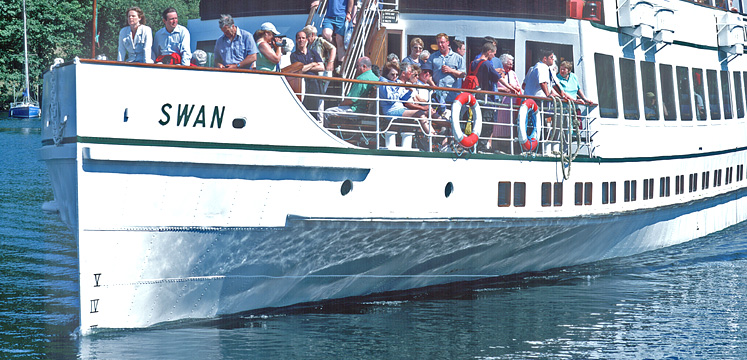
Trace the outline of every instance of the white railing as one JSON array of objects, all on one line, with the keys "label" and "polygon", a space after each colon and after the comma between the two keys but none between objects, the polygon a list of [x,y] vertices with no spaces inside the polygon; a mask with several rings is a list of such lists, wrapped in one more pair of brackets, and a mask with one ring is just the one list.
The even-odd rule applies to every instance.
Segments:
[{"label": "white railing", "polygon": [[[362,107],[365,111],[344,114],[334,113],[327,110],[344,100],[341,96],[312,94],[301,91],[295,94],[304,99],[306,104],[310,102],[306,97],[312,97],[322,104],[319,108],[308,108],[309,112],[331,132],[340,138],[356,146],[373,149],[391,149],[413,151],[467,153],[498,153],[514,155],[553,157],[562,161],[565,176],[569,175],[571,163],[577,155],[593,156],[592,138],[594,134],[591,130],[594,120],[589,114],[592,108],[563,100],[510,95],[484,91],[472,91],[478,99],[484,99],[486,95],[494,95],[500,100],[511,99],[499,102],[478,100],[483,114],[482,131],[478,145],[465,149],[453,139],[450,119],[431,113],[422,118],[385,116],[381,111],[381,99],[378,91],[372,91],[370,96],[346,99],[363,101]],[[540,130],[537,135],[538,147],[530,150],[524,149],[519,142],[517,119],[519,102],[531,97],[539,106],[536,116]],[[377,87],[383,85],[391,86],[391,83],[372,82],[305,76],[307,81],[343,81],[349,83],[362,83]],[[417,90],[422,89],[452,91],[457,93],[467,91],[459,89],[432,88],[418,85],[400,84],[400,86]],[[430,108],[452,108],[452,104],[444,104],[429,100],[422,103]],[[460,128],[464,129],[467,121],[461,119]],[[511,119],[507,122],[496,122],[497,118]],[[429,128],[438,130],[438,134],[428,133]],[[486,150],[489,141],[491,150]],[[505,134],[498,137],[492,134]]]}]

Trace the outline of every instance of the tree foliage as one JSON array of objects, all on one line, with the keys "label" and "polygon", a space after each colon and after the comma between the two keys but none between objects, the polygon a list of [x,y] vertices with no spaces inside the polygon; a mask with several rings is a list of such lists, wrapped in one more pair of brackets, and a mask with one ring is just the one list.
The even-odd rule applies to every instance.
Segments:
[{"label": "tree foliage", "polygon": [[[93,34],[93,0],[69,0],[59,1],[37,0],[26,0],[30,80],[33,94],[38,86],[41,93],[42,76],[57,57],[69,62],[75,57],[90,58]],[[125,11],[132,6],[139,6],[145,13],[147,24],[154,32],[163,27],[160,14],[162,10],[168,7],[176,7],[181,25],[186,25],[188,19],[199,17],[199,0],[97,0],[97,28],[99,36],[99,45],[96,50],[96,54],[104,54],[110,59],[116,59],[118,45],[117,40],[119,30],[126,25]],[[22,0],[0,1],[0,12],[4,14],[0,21],[0,64],[0,105],[5,110],[13,99],[14,89],[19,96],[24,82],[23,25]]]}]

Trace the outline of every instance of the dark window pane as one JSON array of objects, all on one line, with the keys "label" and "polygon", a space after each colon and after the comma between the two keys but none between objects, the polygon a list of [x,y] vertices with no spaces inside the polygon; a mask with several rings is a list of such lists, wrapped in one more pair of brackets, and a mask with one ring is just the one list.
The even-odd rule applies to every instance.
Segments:
[{"label": "dark window pane", "polygon": [[737,118],[744,118],[744,100],[741,73],[737,71],[733,73],[734,86],[735,94],[735,103],[737,110]]},{"label": "dark window pane", "polygon": [[517,182],[515,183],[514,184],[514,206],[518,207],[522,207],[525,206],[526,192],[526,183],[522,182]]},{"label": "dark window pane", "polygon": [[676,114],[675,95],[674,84],[673,70],[671,65],[667,65],[661,64],[660,67],[661,92],[662,100],[662,112],[665,120],[676,120],[677,115]]},{"label": "dark window pane", "polygon": [[624,115],[625,119],[636,120],[640,118],[640,112],[638,102],[635,60],[620,58],[621,89],[623,98]]},{"label": "dark window pane", "polygon": [[551,183],[547,182],[543,182],[541,186],[541,205],[544,206],[550,206],[551,204],[551,198],[552,188]]},{"label": "dark window pane", "polygon": [[642,90],[643,94],[644,114],[646,120],[659,120],[658,98],[658,94],[656,82],[655,63],[643,61],[640,64],[641,72]]},{"label": "dark window pane", "polygon": [[707,76],[708,98],[711,120],[717,120],[721,119],[721,115],[720,100],[718,83],[717,72],[714,70],[706,70]]},{"label": "dark window pane", "polygon": [[582,205],[583,203],[583,183],[579,182],[577,182],[574,187],[575,191],[575,205]]},{"label": "dark window pane", "polygon": [[556,182],[555,184],[554,182],[554,196],[553,205],[556,206],[562,206],[563,202],[563,183]]},{"label": "dark window pane", "polygon": [[498,206],[504,207],[506,206],[510,206],[511,194],[511,182],[499,182],[498,187]]},{"label": "dark window pane", "polygon": [[676,69],[677,77],[678,93],[680,110],[681,116],[681,120],[693,120],[692,103],[692,99],[690,93],[690,80],[688,68],[679,66]]},{"label": "dark window pane", "polygon": [[693,84],[696,114],[698,120],[707,120],[706,112],[705,83],[703,72],[702,69],[692,69],[693,79]]},{"label": "dark window pane", "polygon": [[595,65],[597,85],[597,89],[599,101],[599,107],[601,116],[607,118],[618,118],[618,108],[616,92],[616,83],[614,67],[614,61],[612,56],[595,53]]},{"label": "dark window pane", "polygon": [[609,194],[610,200],[610,204],[612,204],[616,203],[616,182],[612,182],[610,183]]},{"label": "dark window pane", "polygon": [[724,116],[725,119],[733,119],[732,112],[732,107],[730,89],[729,79],[729,75],[728,71],[720,71],[721,79],[721,88],[723,104]]}]

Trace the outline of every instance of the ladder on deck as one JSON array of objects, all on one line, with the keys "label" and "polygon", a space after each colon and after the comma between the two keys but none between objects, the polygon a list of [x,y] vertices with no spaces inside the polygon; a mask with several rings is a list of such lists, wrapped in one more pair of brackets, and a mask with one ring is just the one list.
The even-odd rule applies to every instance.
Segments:
[{"label": "ladder on deck", "polygon": [[[365,55],[367,51],[370,53],[380,51],[384,51],[383,46],[383,42],[368,44],[372,34],[378,33],[381,28],[381,19],[383,14],[390,16],[397,16],[399,7],[399,0],[357,0],[355,7],[353,22],[355,26],[344,61],[341,65],[340,73],[343,78],[352,79],[355,77],[355,64],[358,58]],[[312,8],[307,20],[307,24],[321,23],[327,10],[329,0],[321,0],[317,9]],[[346,94],[352,84],[347,82],[343,84],[342,94]]]}]

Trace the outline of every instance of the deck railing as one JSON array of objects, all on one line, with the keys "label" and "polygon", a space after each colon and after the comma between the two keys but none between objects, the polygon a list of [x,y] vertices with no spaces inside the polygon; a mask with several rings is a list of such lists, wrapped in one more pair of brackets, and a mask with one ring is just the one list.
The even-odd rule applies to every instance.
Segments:
[{"label": "deck railing", "polygon": [[[311,115],[333,134],[356,146],[374,149],[389,149],[432,152],[437,151],[483,153],[500,153],[517,155],[555,157],[569,163],[578,155],[593,156],[593,135],[592,128],[594,119],[590,114],[594,108],[559,99],[514,95],[489,91],[454,89],[408,84],[396,84],[401,87],[417,92],[427,92],[426,100],[417,103],[439,111],[429,112],[423,117],[391,117],[382,113],[382,100],[379,91],[369,91],[367,96],[355,98],[341,97],[329,91],[325,94],[312,94],[306,91],[311,86],[303,86],[295,94],[303,101]],[[442,91],[456,95],[462,92],[473,93],[478,100],[482,114],[482,128],[479,144],[466,150],[454,140],[450,113],[453,103],[439,103],[430,96],[435,91]],[[519,142],[519,127],[517,118],[522,101],[533,99],[539,107],[536,115],[539,130],[536,134],[538,145],[532,149],[525,149]],[[375,88],[394,85],[388,82],[376,82],[291,74],[288,77],[303,77],[305,81],[347,82],[347,88],[354,83],[364,84]],[[363,111],[342,114],[329,110],[347,98],[363,102],[360,107]],[[468,121],[462,116],[460,126],[463,132]],[[431,134],[426,130],[434,128],[439,134]],[[329,85],[329,89],[342,87]],[[531,125],[527,132],[532,133]]]}]

